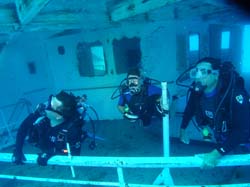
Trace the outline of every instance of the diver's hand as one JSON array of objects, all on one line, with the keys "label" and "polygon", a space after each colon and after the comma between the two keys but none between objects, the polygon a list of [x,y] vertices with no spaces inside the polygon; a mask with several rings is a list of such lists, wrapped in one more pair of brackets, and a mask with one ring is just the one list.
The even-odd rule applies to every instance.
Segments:
[{"label": "diver's hand", "polygon": [[46,166],[48,161],[53,155],[48,153],[40,153],[38,156],[37,160],[37,164],[41,166]]},{"label": "diver's hand", "polygon": [[22,151],[17,151],[16,148],[13,152],[12,158],[12,162],[18,165],[24,164],[24,160],[25,162],[26,160],[25,156]]},{"label": "diver's hand", "polygon": [[189,144],[190,142],[190,140],[186,134],[186,133],[185,129],[182,129],[181,127],[180,132],[180,136],[179,137],[181,142],[183,142],[185,144]]},{"label": "diver's hand", "polygon": [[214,168],[217,164],[218,164],[219,160],[222,156],[215,148],[214,150],[208,153],[197,155],[204,160],[203,161],[201,168],[202,167],[204,169]]}]

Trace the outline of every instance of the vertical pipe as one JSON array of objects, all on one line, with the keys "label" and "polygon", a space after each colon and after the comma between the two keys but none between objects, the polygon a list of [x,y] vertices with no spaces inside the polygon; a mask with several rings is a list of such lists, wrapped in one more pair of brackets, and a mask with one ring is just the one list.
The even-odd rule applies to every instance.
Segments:
[{"label": "vertical pipe", "polygon": [[162,91],[162,109],[164,110],[163,123],[163,149],[164,157],[169,157],[169,106],[168,102],[167,87],[167,82],[163,82],[161,83]]},{"label": "vertical pipe", "polygon": [[[162,99],[161,97],[162,104],[161,102],[162,109],[164,113],[163,120],[163,149],[164,157],[167,158],[170,156],[169,136],[169,108],[167,90],[167,82],[161,82],[162,94]],[[174,184],[169,168],[164,168],[162,171],[154,181],[153,184],[159,184],[172,185]]]},{"label": "vertical pipe", "polygon": [[[66,145],[68,153],[68,157],[71,161],[72,159],[72,157],[69,143],[67,141]],[[71,165],[70,167],[73,179],[74,177],[75,179],[75,171],[73,166]]]},{"label": "vertical pipe", "polygon": [[125,183],[124,179],[123,170],[121,167],[117,167],[117,171],[119,183],[120,185],[118,186],[122,187],[125,187]]}]

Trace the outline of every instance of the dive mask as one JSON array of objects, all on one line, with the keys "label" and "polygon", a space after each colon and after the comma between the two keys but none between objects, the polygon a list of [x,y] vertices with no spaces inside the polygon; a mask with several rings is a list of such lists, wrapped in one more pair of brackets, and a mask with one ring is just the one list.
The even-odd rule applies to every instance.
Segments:
[{"label": "dive mask", "polygon": [[141,79],[137,76],[129,76],[127,79],[127,83],[129,90],[131,93],[131,94],[135,94],[139,93],[141,89],[140,87],[140,83],[139,79]]},{"label": "dive mask", "polygon": [[189,75],[191,79],[198,79],[207,77],[208,75],[212,73],[212,70],[210,69],[203,68],[201,69],[197,68],[193,68],[192,70],[191,68]]}]

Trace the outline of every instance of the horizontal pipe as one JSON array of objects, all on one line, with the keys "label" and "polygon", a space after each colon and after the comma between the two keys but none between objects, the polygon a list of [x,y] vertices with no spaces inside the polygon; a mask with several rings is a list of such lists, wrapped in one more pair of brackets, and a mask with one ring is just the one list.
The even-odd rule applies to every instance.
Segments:
[{"label": "horizontal pipe", "polygon": [[[121,185],[117,182],[112,182],[90,181],[76,180],[64,179],[48,178],[30,177],[24,176],[6,175],[0,175],[0,179],[5,179],[20,180],[27,181],[46,182],[56,183],[71,184],[89,185],[102,186],[119,186]],[[188,187],[249,187],[250,185],[250,183],[244,183],[240,184],[236,184],[210,185],[188,185]],[[126,186],[133,187],[166,187],[166,185],[160,185],[140,184],[133,184],[127,183]],[[168,185],[168,187],[187,187],[187,185]]]},{"label": "horizontal pipe", "polygon": [[0,178],[3,179],[21,180],[26,181],[30,181],[45,182],[58,183],[69,184],[73,184],[90,185],[94,185],[111,186],[119,186],[119,183],[117,182],[110,182],[92,181],[85,181],[79,180],[65,179],[47,178],[34,177],[24,176],[6,175],[0,175]]},{"label": "horizontal pipe", "polygon": [[[196,167],[202,167],[202,160],[200,156],[196,155],[195,156],[179,157],[120,157],[104,157],[82,156],[73,156],[71,160],[66,156],[55,156],[48,160],[48,165],[54,165],[75,166],[82,166],[89,167],[87,166],[98,167],[105,167],[140,168],[173,168]],[[250,154],[244,154],[240,155],[227,155],[222,157],[219,161],[218,166],[237,166],[250,165]],[[11,162],[12,154],[10,153],[0,153],[0,162]],[[27,160],[26,163],[36,164],[37,155],[33,154],[25,154]]]}]

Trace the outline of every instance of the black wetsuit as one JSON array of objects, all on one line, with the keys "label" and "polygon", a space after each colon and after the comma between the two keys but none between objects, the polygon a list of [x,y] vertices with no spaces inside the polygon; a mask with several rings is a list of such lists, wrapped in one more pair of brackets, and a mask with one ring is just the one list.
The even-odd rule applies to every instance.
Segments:
[{"label": "black wetsuit", "polygon": [[128,106],[132,113],[139,116],[139,117],[142,121],[144,126],[146,126],[150,125],[152,116],[155,116],[162,117],[162,113],[161,115],[156,109],[156,104],[159,104],[159,101],[157,101],[161,96],[161,88],[157,87],[153,85],[143,85],[141,90],[139,93],[135,94],[131,94],[129,90],[130,89],[125,90],[123,94],[119,97],[118,105],[123,106],[128,105]]},{"label": "black wetsuit", "polygon": [[[208,95],[204,93],[199,93],[192,90],[186,107],[184,113],[181,125],[181,129],[186,129],[192,117],[195,117],[197,122],[199,126],[204,126],[209,125],[213,129],[217,144],[216,148],[222,155],[226,154],[232,150],[241,143],[245,143],[249,141],[250,133],[250,103],[249,96],[241,82],[239,82],[243,79],[237,76],[229,88],[228,82],[224,81],[221,78],[216,90]],[[219,107],[217,106],[222,105]]]},{"label": "black wetsuit", "polygon": [[[23,145],[26,137],[29,136],[29,142],[34,144],[41,149],[42,153],[46,153],[51,156],[58,154],[65,154],[66,146],[66,142],[69,143],[72,155],[80,155],[81,145],[82,131],[83,121],[78,112],[76,111],[74,115],[65,119],[62,123],[54,127],[51,126],[49,118],[44,115],[44,110],[50,110],[52,106],[48,105],[37,110],[33,113],[29,114],[26,118],[21,124],[18,130],[16,138],[16,148],[14,152],[15,160],[16,163],[23,162],[21,157],[23,154]],[[50,103],[50,98],[48,103]]]}]

